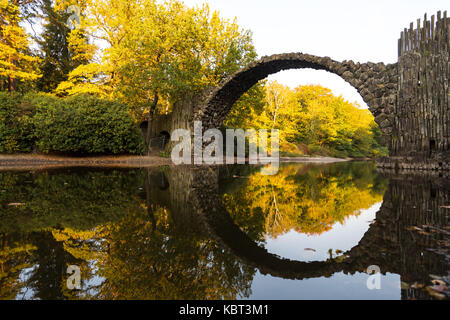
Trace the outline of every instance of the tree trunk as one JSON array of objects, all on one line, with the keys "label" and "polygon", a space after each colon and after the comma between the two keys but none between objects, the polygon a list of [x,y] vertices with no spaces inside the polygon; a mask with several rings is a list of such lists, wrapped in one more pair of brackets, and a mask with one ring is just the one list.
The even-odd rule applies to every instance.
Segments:
[{"label": "tree trunk", "polygon": [[[9,92],[15,92],[16,88],[16,80],[14,77],[10,76],[8,78],[8,86]],[[9,58],[9,63],[11,64],[10,68],[11,74],[14,69],[12,65],[16,65],[17,62],[13,59],[12,55],[10,53]],[[14,5],[19,7],[19,0],[14,0],[13,3]],[[10,23],[17,27],[19,26],[17,22],[17,21],[12,22]]]},{"label": "tree trunk", "polygon": [[155,216],[153,211],[151,195],[151,188],[150,169],[147,169],[145,173],[144,186],[144,187],[146,194],[146,202],[148,217],[150,220],[152,224],[152,232],[156,232],[156,221]]},{"label": "tree trunk", "polygon": [[9,92],[15,92],[16,87],[15,83],[15,79],[10,77],[9,80]]},{"label": "tree trunk", "polygon": [[[16,88],[16,79],[11,76],[9,76],[8,79],[9,87],[8,85],[9,92],[14,92]],[[12,55],[9,55],[9,63],[11,64],[10,68],[11,74],[13,71],[13,66],[11,65],[15,65],[15,61],[13,60]]]},{"label": "tree trunk", "polygon": [[158,102],[159,99],[158,94],[159,93],[155,92],[153,101],[150,107],[148,120],[147,135],[146,140],[147,148],[147,152],[149,156],[151,152],[151,141],[152,127],[154,115]]}]

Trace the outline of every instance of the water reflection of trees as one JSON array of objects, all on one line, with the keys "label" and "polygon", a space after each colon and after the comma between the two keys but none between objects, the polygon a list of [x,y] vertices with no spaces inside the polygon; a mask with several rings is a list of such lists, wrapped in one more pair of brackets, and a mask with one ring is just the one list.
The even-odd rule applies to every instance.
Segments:
[{"label": "water reflection of trees", "polygon": [[[185,186],[197,183],[189,169],[177,168],[156,170],[98,171],[0,173],[0,298],[71,299],[229,299],[249,296],[251,284],[257,268],[277,276],[295,279],[316,276],[328,276],[339,270],[350,273],[365,270],[369,264],[379,264],[383,272],[400,273],[403,282],[411,287],[416,282],[427,284],[429,273],[442,274],[447,268],[448,251],[442,250],[442,243],[448,246],[448,237],[427,227],[433,226],[443,229],[447,226],[448,180],[440,184],[433,179],[403,177],[390,179],[382,207],[375,221],[359,244],[347,253],[352,257],[342,262],[330,261],[325,271],[314,269],[310,276],[305,268],[290,269],[291,262],[280,263],[274,259],[266,266],[259,265],[255,252],[248,252],[242,242],[219,223],[218,229],[236,241],[234,252],[224,240],[213,235],[201,215],[191,208],[192,189]],[[300,232],[315,234],[325,231],[336,222],[341,222],[359,210],[381,200],[387,180],[379,177],[373,165],[361,163],[345,164],[328,166],[284,166],[277,177],[268,178],[260,175],[257,168],[240,167],[209,170],[205,176],[220,177],[221,193],[203,211],[213,211],[224,203],[235,222],[228,217],[235,231],[259,242],[267,235],[276,236],[294,228]],[[66,289],[67,265],[81,266],[83,288],[79,292]],[[401,290],[404,298],[418,297],[427,298],[425,290]],[[208,196],[211,192],[217,194],[215,179],[208,190],[200,189],[194,194]],[[425,231],[413,231],[415,225]],[[274,194],[278,210],[274,210]]]},{"label": "water reflection of trees", "polygon": [[[261,241],[267,236],[275,238],[292,230],[311,235],[316,235],[330,230],[337,223],[344,223],[349,216],[358,215],[363,209],[367,209],[376,203],[381,202],[387,186],[387,180],[378,178],[374,164],[368,163],[349,164],[347,163],[328,167],[307,165],[288,165],[281,167],[279,173],[275,176],[267,176],[260,173],[253,173],[247,177],[245,183],[238,181],[242,186],[229,192],[225,191],[223,198],[224,204],[234,221],[253,239]],[[234,177],[240,178],[239,174],[233,173]]]},{"label": "water reflection of trees", "polygon": [[352,274],[365,271],[369,265],[376,265],[380,267],[383,274],[388,272],[400,275],[402,288],[401,293],[403,299],[414,299],[445,298],[445,293],[433,289],[432,280],[439,279],[440,283],[448,281],[449,248],[448,235],[448,222],[449,184],[447,179],[431,173],[427,174],[414,172],[399,173],[387,172],[386,177],[390,182],[383,198],[383,203],[368,231],[356,246],[343,254],[342,258],[330,259],[325,262],[316,262],[306,263],[284,259],[270,253],[251,239],[233,222],[225,208],[217,210],[208,220],[212,234],[221,239],[222,243],[248,264],[256,266],[261,272],[289,279],[302,279],[323,276],[327,277],[337,272]]},{"label": "water reflection of trees", "polygon": [[[199,224],[193,221],[177,224],[169,207],[157,204],[154,198],[156,192],[165,192],[160,180],[155,183],[155,176],[161,179],[161,173],[136,170],[122,172],[118,171],[79,172],[73,173],[50,172],[13,174],[0,172],[0,199],[0,299],[25,298],[50,299],[231,299],[249,295],[254,269],[243,265],[209,238],[196,232]],[[69,291],[66,287],[66,270],[69,265],[80,265],[83,278],[83,288],[79,291]]]}]

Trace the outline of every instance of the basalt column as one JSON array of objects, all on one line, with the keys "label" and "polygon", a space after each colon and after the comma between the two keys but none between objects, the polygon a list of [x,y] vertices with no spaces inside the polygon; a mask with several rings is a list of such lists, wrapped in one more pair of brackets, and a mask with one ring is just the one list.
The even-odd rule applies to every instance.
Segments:
[{"label": "basalt column", "polygon": [[402,169],[435,170],[449,170],[449,110],[450,112],[448,87],[449,69],[449,34],[450,22],[445,11],[443,17],[439,11],[436,20],[433,15],[429,21],[426,16],[423,23],[418,20],[416,30],[411,22],[410,28],[403,31],[399,40],[398,83],[397,101],[394,112],[393,131],[390,146],[390,159],[384,159],[380,166]]}]

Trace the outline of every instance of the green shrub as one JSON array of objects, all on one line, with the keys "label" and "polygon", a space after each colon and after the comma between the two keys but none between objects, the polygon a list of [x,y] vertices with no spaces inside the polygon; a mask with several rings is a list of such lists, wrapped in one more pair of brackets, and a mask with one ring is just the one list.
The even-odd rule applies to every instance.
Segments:
[{"label": "green shrub", "polygon": [[144,151],[144,143],[142,135],[125,105],[100,99],[91,96],[83,95],[61,100],[57,99],[38,104],[36,114],[34,118],[35,130],[39,150],[43,152],[58,152],[84,154],[122,154],[126,153],[139,154]]},{"label": "green shrub", "polygon": [[32,118],[34,111],[34,107],[28,103],[24,102],[22,97],[17,94],[11,94],[3,92],[0,92],[0,153],[28,152],[32,151],[34,144],[34,139]]},{"label": "green shrub", "polygon": [[160,151],[158,155],[160,156],[158,157],[165,158],[169,158],[171,157],[170,153],[165,152],[161,151]]},{"label": "green shrub", "polygon": [[143,152],[145,146],[142,135],[133,119],[129,114],[126,106],[116,102],[108,101],[85,95],[76,96],[65,99],[61,99],[45,94],[30,94],[22,97],[18,95],[0,92],[0,153],[32,152],[37,146],[38,150],[46,153],[57,152],[83,155],[88,154],[139,154]]}]

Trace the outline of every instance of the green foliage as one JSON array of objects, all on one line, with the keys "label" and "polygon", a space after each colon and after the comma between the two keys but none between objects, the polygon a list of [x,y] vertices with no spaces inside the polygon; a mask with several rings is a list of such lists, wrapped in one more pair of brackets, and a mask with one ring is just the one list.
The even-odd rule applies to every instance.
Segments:
[{"label": "green foliage", "polygon": [[142,136],[133,119],[128,113],[126,105],[100,99],[86,95],[67,98],[66,100],[54,100],[54,103],[38,106],[34,120],[37,139],[37,145],[42,152],[65,152],[85,154],[93,153],[116,154],[128,153],[137,154],[143,152],[143,143]]},{"label": "green foliage", "polygon": [[31,151],[34,143],[31,117],[33,113],[33,107],[26,103],[22,103],[22,98],[16,94],[11,94],[4,92],[0,92],[0,153],[27,152]]},{"label": "green foliage", "polygon": [[254,128],[254,123],[252,120],[254,119],[264,111],[265,103],[265,88],[266,80],[259,82],[242,95],[238,101],[237,100],[232,109],[224,122],[224,126],[231,128],[238,128],[247,129]]},{"label": "green foliage", "polygon": [[[0,173],[0,189],[5,191],[0,193],[0,232],[29,232],[45,230],[49,228],[66,227],[78,228],[84,230],[89,230],[101,223],[119,220],[127,209],[131,207],[135,201],[143,182],[143,176],[140,170],[114,171],[104,170],[88,171],[82,170],[74,172],[62,172],[55,171],[35,173],[14,173],[8,172]],[[9,203],[24,203],[19,206],[10,206]]]},{"label": "green foliage", "polygon": [[159,157],[166,158],[170,158],[170,153],[165,152],[161,151],[160,153],[159,151]]},{"label": "green foliage", "polygon": [[128,112],[128,108],[122,104],[85,95],[61,99],[46,94],[31,94],[21,97],[0,92],[0,118],[4,121],[0,121],[0,152],[4,153],[25,152],[30,152],[36,147],[44,153],[57,152],[81,154],[141,154],[144,149],[143,137],[135,122]]},{"label": "green foliage", "polygon": [[66,23],[71,13],[60,10],[55,10],[54,5],[52,0],[41,0],[38,5],[42,11],[44,20],[43,31],[38,42],[42,57],[40,65],[42,76],[37,82],[37,88],[42,91],[47,92],[51,92],[63,81],[67,80],[68,73],[74,69],[80,64],[73,60],[73,54],[69,48],[69,36],[71,32]]},{"label": "green foliage", "polygon": [[[250,295],[250,285],[255,272],[254,268],[238,261],[233,254],[202,233],[196,220],[178,220],[179,211],[172,211],[160,202],[165,197],[151,198],[153,192],[161,192],[154,182],[146,179],[154,173],[146,170],[77,170],[24,173],[0,173],[0,239],[3,244],[0,248],[0,299],[18,297],[22,289],[31,291],[31,299],[172,299],[210,300],[235,299]],[[83,277],[83,289],[70,291],[66,289],[67,265],[80,265]],[[21,275],[25,268],[31,271],[25,280]],[[174,201],[182,201],[183,197],[174,196]],[[10,206],[11,202],[23,204]]]}]

